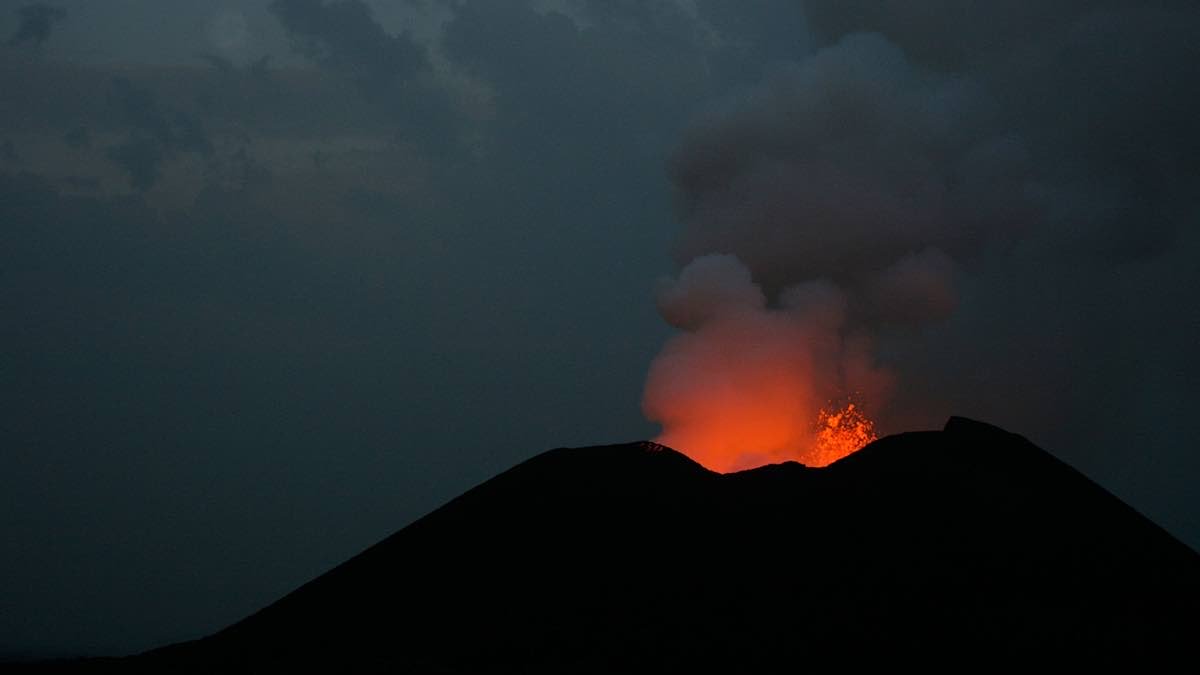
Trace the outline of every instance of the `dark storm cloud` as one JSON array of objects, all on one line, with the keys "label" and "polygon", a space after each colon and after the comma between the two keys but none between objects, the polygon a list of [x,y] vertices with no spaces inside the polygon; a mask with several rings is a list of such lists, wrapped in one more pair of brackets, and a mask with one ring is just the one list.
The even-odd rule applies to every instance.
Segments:
[{"label": "dark storm cloud", "polygon": [[20,157],[17,152],[15,143],[10,139],[6,139],[2,142],[0,142],[0,160],[1,160],[7,163],[19,163]]},{"label": "dark storm cloud", "polygon": [[332,71],[350,78],[369,101],[401,116],[400,122],[408,127],[408,137],[427,145],[430,140],[439,140],[454,132],[451,106],[443,87],[434,77],[427,48],[405,31],[390,35],[376,20],[369,6],[360,0],[274,0],[268,7],[289,35],[293,50]]},{"label": "dark storm cloud", "polygon": [[55,24],[65,20],[67,12],[62,8],[40,3],[23,6],[18,10],[19,24],[16,30],[9,40],[9,44],[16,45],[30,42],[40,47],[49,37]]},{"label": "dark storm cloud", "polygon": [[347,72],[370,87],[390,87],[430,68],[426,50],[406,34],[389,35],[375,20],[369,7],[360,0],[275,0],[269,7],[291,36],[294,49],[327,67]]},{"label": "dark storm cloud", "polygon": [[[1198,359],[1181,344],[1199,336],[1189,295],[1197,243],[1200,131],[1193,112],[1200,103],[1200,11],[1189,3],[1055,2],[1013,8],[992,3],[820,2],[805,4],[817,52],[791,66],[778,66],[758,87],[710,108],[690,129],[670,163],[684,226],[675,251],[681,265],[713,253],[736,253],[768,292],[815,279],[831,279],[850,292],[849,329],[869,332],[883,363],[896,372],[898,394],[883,419],[895,429],[932,424],[951,411],[975,415],[1023,430],[1075,462],[1194,540],[1200,531],[1200,513],[1179,514],[1196,459],[1179,441],[1192,397],[1178,383],[1200,375]],[[1122,462],[1133,472],[1170,464],[1154,487],[1122,478]],[[1129,442],[1137,434],[1154,438],[1152,445]]]},{"label": "dark storm cloud", "polygon": [[90,148],[92,144],[92,138],[88,127],[80,125],[69,129],[63,136],[63,141],[70,147],[77,150]]},{"label": "dark storm cloud", "polygon": [[534,12],[525,3],[476,3],[447,18],[445,68],[487,92],[470,123],[409,108],[414,88],[439,106],[449,85],[425,50],[400,31],[388,32],[357,3],[276,3],[276,29],[290,33],[316,64],[279,54],[274,68],[218,70],[192,56],[182,64],[25,62],[0,71],[1,84],[29,95],[0,99],[0,118],[40,173],[0,176],[0,267],[6,271],[0,294],[9,329],[0,332],[7,409],[21,424],[1,426],[0,493],[6,534],[20,554],[0,560],[0,605],[20,609],[0,614],[0,650],[117,653],[201,635],[246,615],[481,480],[547,447],[649,435],[635,403],[645,364],[663,332],[645,292],[666,259],[671,214],[660,162],[690,110],[710,91],[704,52],[687,15],[665,9],[658,25],[645,27],[611,12],[584,28],[559,14]]},{"label": "dark storm cloud", "polygon": [[231,76],[236,72],[237,68],[230,59],[218,54],[204,53],[197,56],[202,60],[210,65],[216,71],[225,76]]},{"label": "dark storm cloud", "polygon": [[200,121],[185,111],[161,107],[152,90],[141,87],[123,76],[112,80],[111,99],[119,117],[129,130],[125,140],[107,150],[107,156],[125,171],[133,187],[139,190],[148,190],[157,182],[164,163],[178,154],[188,152],[209,155],[212,151],[212,145]]},{"label": "dark storm cloud", "polygon": [[[486,144],[514,163],[543,164],[548,177],[559,172],[561,167],[618,178],[629,152],[646,157],[639,167],[661,163],[661,157],[695,105],[712,92],[714,85],[707,63],[708,54],[696,22],[668,0],[639,3],[588,3],[582,7],[586,21],[579,21],[555,10],[541,11],[524,1],[465,3],[446,26],[441,48],[456,66],[485,84],[493,93],[494,119],[489,122]],[[638,180],[657,180],[652,174]]]},{"label": "dark storm cloud", "polygon": [[759,79],[764,69],[778,63],[796,60],[809,53],[812,47],[803,3],[792,0],[757,0],[745,2],[730,2],[726,0],[698,0],[696,4],[699,16],[713,28],[718,44],[714,45],[715,54],[710,62],[714,71],[722,74],[722,78],[737,81],[751,81]]}]

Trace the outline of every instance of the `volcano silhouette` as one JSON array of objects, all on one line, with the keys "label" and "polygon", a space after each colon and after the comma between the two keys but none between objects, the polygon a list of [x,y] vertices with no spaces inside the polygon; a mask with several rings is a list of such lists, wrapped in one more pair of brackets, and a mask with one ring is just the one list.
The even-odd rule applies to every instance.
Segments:
[{"label": "volcano silhouette", "polygon": [[391,670],[410,673],[764,672],[791,670],[813,663],[863,664],[883,659],[985,665],[995,659],[1056,655],[1093,660],[1192,658],[1193,642],[1200,633],[1200,556],[1088,479],[1020,437],[970,419],[952,418],[943,430],[889,436],[823,470],[788,462],[728,475],[712,473],[676,451],[650,443],[547,451],[482,484],[252,616],[209,637],[109,663],[122,669],[157,671]]}]

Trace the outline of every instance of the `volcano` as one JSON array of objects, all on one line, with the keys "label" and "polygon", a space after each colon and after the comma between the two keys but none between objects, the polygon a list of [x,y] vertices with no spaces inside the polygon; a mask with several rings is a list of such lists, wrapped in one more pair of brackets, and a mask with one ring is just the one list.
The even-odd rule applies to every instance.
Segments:
[{"label": "volcano", "polygon": [[1200,631],[1200,555],[1065,464],[1018,436],[979,422],[952,417],[943,430],[891,435],[821,470],[789,462],[731,474],[712,473],[674,450],[650,443],[549,450],[487,481],[262,610],[210,637],[104,663],[122,670],[177,671],[378,670],[419,673],[546,672],[772,672],[816,663],[854,666],[881,660],[953,663],[970,667],[1001,660],[1050,656],[1146,662],[1192,656],[1192,643]]}]

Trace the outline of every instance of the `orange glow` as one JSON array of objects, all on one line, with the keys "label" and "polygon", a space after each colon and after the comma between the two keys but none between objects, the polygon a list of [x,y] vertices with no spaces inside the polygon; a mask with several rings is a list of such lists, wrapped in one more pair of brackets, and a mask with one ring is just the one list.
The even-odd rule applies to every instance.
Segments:
[{"label": "orange glow", "polygon": [[647,418],[663,427],[657,442],[679,450],[712,471],[731,472],[792,460],[811,467],[825,466],[853,452],[875,438],[874,426],[854,397],[880,404],[891,384],[891,373],[875,365],[868,337],[846,326],[849,296],[829,281],[815,280],[783,289],[772,302],[753,278],[750,270],[732,255],[704,255],[690,262],[675,280],[664,280],[656,299],[663,317],[681,332],[671,337],[649,367],[641,406]]},{"label": "orange glow", "polygon": [[853,403],[838,411],[821,410],[818,416],[816,442],[807,462],[808,466],[821,467],[826,466],[857,451],[878,438],[874,429],[874,423],[863,414]]},{"label": "orange glow", "polygon": [[877,439],[874,424],[856,404],[850,402],[840,409],[831,407],[819,410],[814,421],[806,425],[798,421],[810,415],[781,415],[772,409],[738,404],[736,396],[717,400],[728,405],[712,405],[704,417],[707,423],[699,426],[670,426],[655,440],[660,444],[677,449],[711,470],[723,473],[739,471],[773,463],[796,461],[810,467],[823,467],[853,453]]}]

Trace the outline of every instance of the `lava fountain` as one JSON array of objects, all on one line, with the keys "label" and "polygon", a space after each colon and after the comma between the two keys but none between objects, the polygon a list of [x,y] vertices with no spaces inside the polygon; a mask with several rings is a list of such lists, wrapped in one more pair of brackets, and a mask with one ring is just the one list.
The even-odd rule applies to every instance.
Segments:
[{"label": "lava fountain", "polygon": [[821,409],[817,422],[816,443],[809,455],[808,466],[823,467],[856,452],[878,438],[874,428],[874,424],[855,403],[850,403],[838,410]]}]

